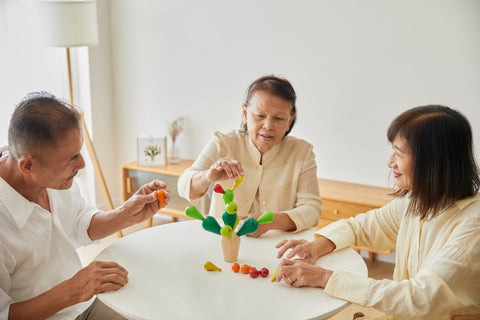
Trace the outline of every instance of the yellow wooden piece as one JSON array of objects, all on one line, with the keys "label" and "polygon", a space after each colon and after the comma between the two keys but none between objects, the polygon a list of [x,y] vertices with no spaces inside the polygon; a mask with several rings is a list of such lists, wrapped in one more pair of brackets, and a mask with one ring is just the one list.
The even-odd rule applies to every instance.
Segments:
[{"label": "yellow wooden piece", "polygon": [[271,282],[275,282],[276,280],[276,275],[278,271],[278,267],[277,270],[276,268],[272,276],[271,281]]},{"label": "yellow wooden piece", "polygon": [[234,182],[233,186],[231,190],[234,191],[236,187],[242,183],[243,181],[243,177],[244,176],[238,175],[238,180]]},{"label": "yellow wooden piece", "polygon": [[217,267],[216,265],[209,261],[207,261],[204,265],[205,270],[210,271],[222,271],[222,269]]}]

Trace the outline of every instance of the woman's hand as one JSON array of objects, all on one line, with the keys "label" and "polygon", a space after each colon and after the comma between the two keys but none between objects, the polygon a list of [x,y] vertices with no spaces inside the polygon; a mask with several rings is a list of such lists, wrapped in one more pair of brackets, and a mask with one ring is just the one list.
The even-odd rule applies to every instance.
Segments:
[{"label": "woman's hand", "polygon": [[226,179],[232,179],[236,181],[238,180],[238,175],[244,176],[244,171],[240,162],[234,159],[228,158],[220,158],[212,164],[210,168],[205,171],[205,178],[211,183],[219,180]]},{"label": "woman's hand", "polygon": [[328,253],[333,251],[337,246],[330,240],[320,235],[318,238],[311,242],[302,239],[300,240],[289,240],[287,239],[283,240],[275,246],[279,250],[276,258],[281,258],[289,248],[291,251],[287,254],[286,258],[290,259],[297,256],[299,260],[307,263],[314,264],[317,259],[321,256]]},{"label": "woman's hand", "polygon": [[[274,219],[272,222],[259,224],[259,227],[257,231],[253,233],[247,235],[249,236],[257,238],[269,230],[293,231],[297,228],[295,224],[286,213],[274,213]],[[247,216],[241,216],[240,219],[244,221],[249,218],[253,218],[257,219],[263,214],[255,213],[250,212]]]},{"label": "woman's hand", "polygon": [[319,287],[324,288],[327,284],[330,277],[333,273],[333,271],[298,260],[291,260],[283,259],[279,265],[275,280],[279,283],[282,279],[287,284],[296,287],[308,286],[311,287]]},{"label": "woman's hand", "polygon": [[286,259],[291,259],[297,255],[298,259],[310,264],[314,264],[319,257],[317,249],[313,243],[306,240],[291,240],[285,239],[278,243],[275,247],[279,250],[276,258],[282,258],[286,251],[290,249],[292,250],[286,255]]}]

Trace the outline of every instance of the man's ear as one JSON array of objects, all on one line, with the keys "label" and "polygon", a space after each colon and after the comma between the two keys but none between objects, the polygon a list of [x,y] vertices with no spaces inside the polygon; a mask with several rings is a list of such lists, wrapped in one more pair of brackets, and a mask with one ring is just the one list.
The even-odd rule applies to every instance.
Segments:
[{"label": "man's ear", "polygon": [[36,163],[38,161],[31,156],[22,156],[18,161],[18,167],[20,171],[24,174],[29,175],[31,174]]}]

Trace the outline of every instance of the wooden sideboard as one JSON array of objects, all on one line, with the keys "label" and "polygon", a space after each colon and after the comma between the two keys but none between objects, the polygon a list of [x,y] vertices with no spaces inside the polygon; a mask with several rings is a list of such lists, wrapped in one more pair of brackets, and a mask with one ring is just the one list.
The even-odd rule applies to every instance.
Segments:
[{"label": "wooden sideboard", "polygon": [[[394,191],[393,189],[366,185],[332,180],[318,178],[321,199],[323,200],[322,213],[316,228],[317,230],[333,222],[338,220],[352,217],[358,214],[367,212],[367,211],[381,207],[394,199],[391,195]],[[353,247],[358,251],[363,250],[368,251],[370,260],[372,260],[375,253],[390,254],[392,251],[373,251],[365,247]]]}]

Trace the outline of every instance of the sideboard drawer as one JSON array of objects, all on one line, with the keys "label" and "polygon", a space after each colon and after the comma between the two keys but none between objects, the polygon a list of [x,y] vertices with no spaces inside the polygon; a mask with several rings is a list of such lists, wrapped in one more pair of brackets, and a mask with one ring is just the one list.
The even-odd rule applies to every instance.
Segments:
[{"label": "sideboard drawer", "polygon": [[337,220],[349,218],[355,216],[360,213],[363,213],[376,208],[369,206],[349,203],[326,199],[323,199],[322,212],[321,217],[325,219],[333,220]]}]

